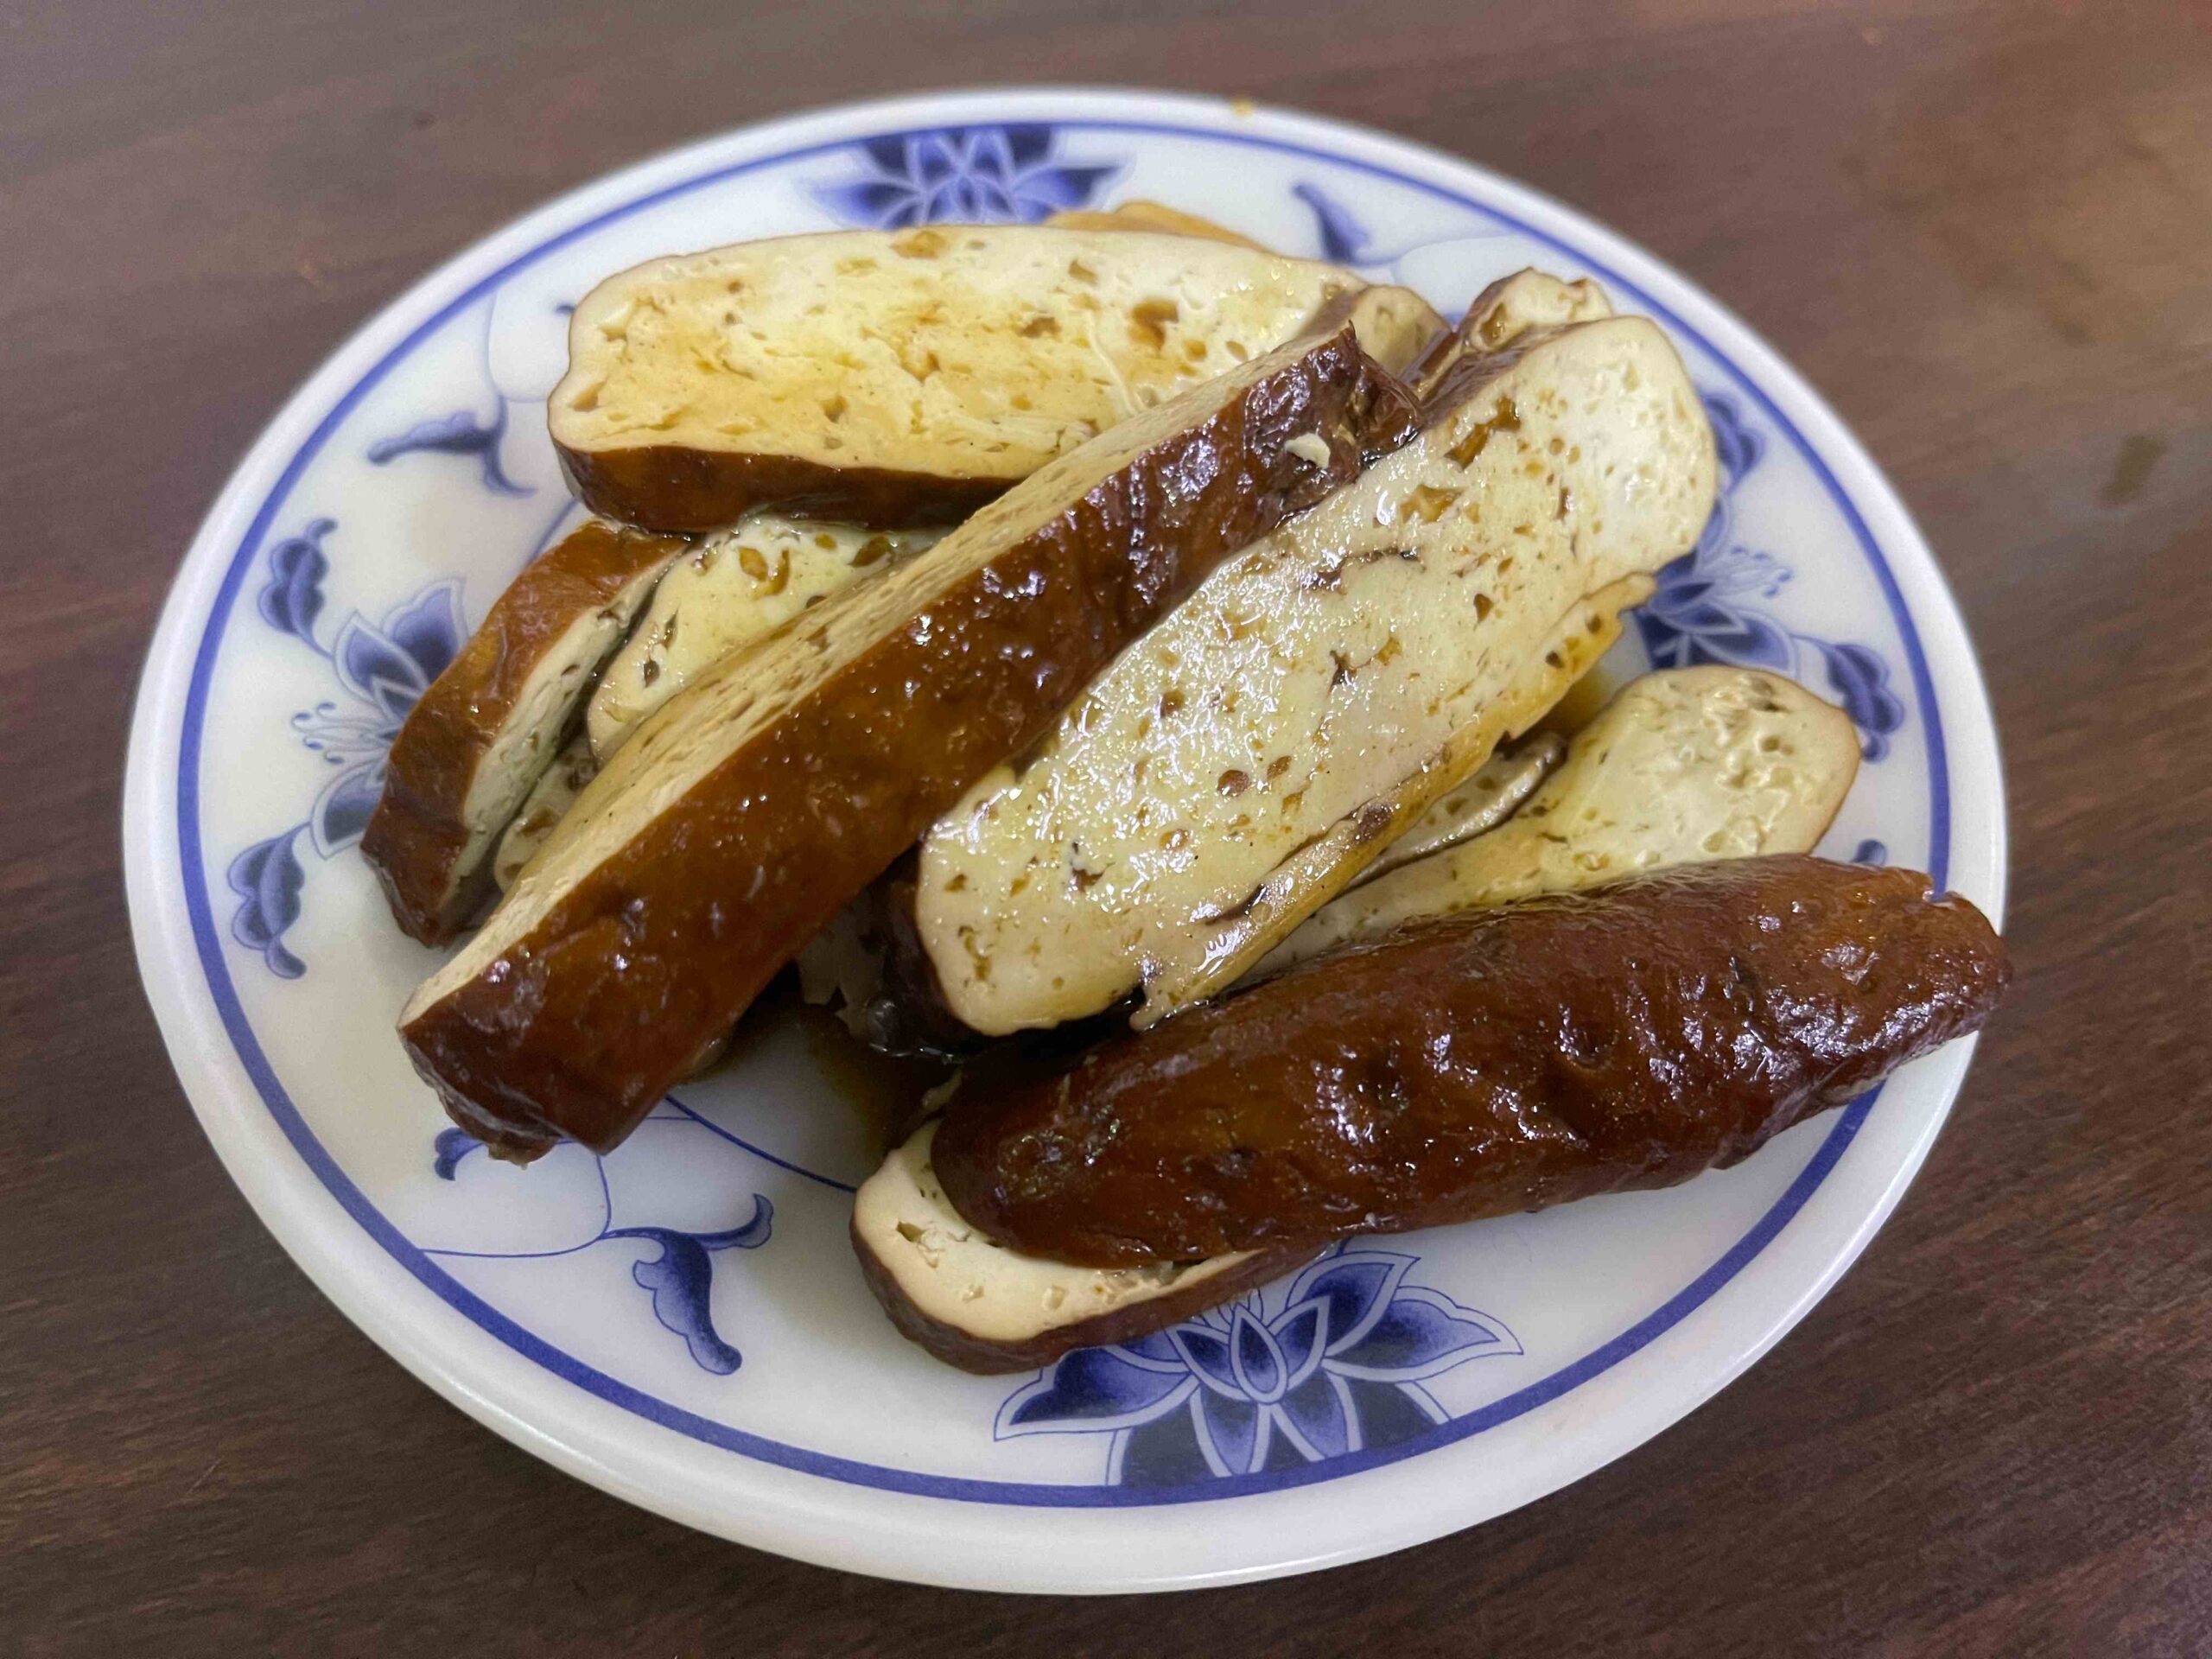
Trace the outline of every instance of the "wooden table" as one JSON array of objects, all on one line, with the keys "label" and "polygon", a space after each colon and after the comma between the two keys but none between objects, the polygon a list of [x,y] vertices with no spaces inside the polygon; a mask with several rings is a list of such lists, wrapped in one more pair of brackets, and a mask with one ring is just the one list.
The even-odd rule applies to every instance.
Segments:
[{"label": "wooden table", "polygon": [[[1263,9],[938,0],[900,16],[861,0],[551,8],[512,0],[242,0],[157,8],[117,0],[0,4],[0,492],[10,526],[0,556],[5,1135],[0,1160],[0,1649],[32,1653],[1231,1654],[2202,1654],[2212,1642],[2212,15],[2190,0],[2144,8],[1674,0],[1588,7],[1280,0]],[[1736,308],[1824,388],[1896,479],[1945,562],[1981,647],[2006,745],[2015,851],[2010,931],[2020,976],[1926,1173],[1856,1270],[1774,1354],[1710,1408],[1581,1484],[1479,1530],[1382,1560],[1290,1582],[1118,1605],[951,1594],[839,1576],[698,1537],[557,1475],[437,1402],[329,1308],[256,1224],[212,1158],[169,1071],[133,971],[118,861],[118,784],[135,668],[175,563],[238,454],[290,388],[372,308],[448,253],[555,190],[705,130],[832,99],[938,84],[1052,79],[1205,86],[1372,122],[1478,159],[1585,207],[1680,265]]]}]

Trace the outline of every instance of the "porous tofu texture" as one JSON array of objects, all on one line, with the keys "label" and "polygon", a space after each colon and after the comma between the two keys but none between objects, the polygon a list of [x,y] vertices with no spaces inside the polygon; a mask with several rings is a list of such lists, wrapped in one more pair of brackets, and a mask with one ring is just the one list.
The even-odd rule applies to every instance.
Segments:
[{"label": "porous tofu texture", "polygon": [[1707,666],[1653,673],[1632,682],[1572,741],[1566,759],[1513,817],[1497,828],[1380,877],[1323,906],[1260,966],[1263,976],[1339,944],[1380,937],[1405,922],[1567,890],[1593,887],[1665,865],[1813,850],[1840,806],[1859,765],[1859,736],[1847,715],[1788,679],[1764,671]]},{"label": "porous tofu texture", "polygon": [[978,1342],[1014,1344],[1123,1310],[1220,1276],[1248,1260],[1251,1252],[1230,1253],[1203,1262],[1100,1269],[1025,1255],[991,1243],[954,1211],[937,1182],[929,1158],[937,1125],[931,1122],[896,1149],[858,1191],[852,1228],[856,1247],[869,1252],[911,1304],[923,1314]]},{"label": "porous tofu texture", "polygon": [[570,323],[570,367],[549,404],[556,442],[582,451],[644,445],[790,456],[833,468],[872,467],[952,478],[1016,480],[1138,410],[1268,351],[1298,332],[1331,297],[1363,285],[1343,268],[1176,234],[1022,226],[944,226],[782,238],[652,261],[608,279],[580,303]]},{"label": "porous tofu texture", "polygon": [[626,642],[605,667],[589,706],[588,722],[592,751],[603,764],[641,721],[726,654],[755,644],[803,612],[861,582],[884,574],[942,537],[943,530],[873,531],[849,524],[804,520],[763,509],[726,531],[703,537],[670,569]]},{"label": "porous tofu texture", "polygon": [[1519,728],[1500,703],[1550,674],[1553,683],[1531,720],[1566,688],[1565,648],[1610,629],[1620,601],[1578,616],[1592,596],[1655,570],[1692,544],[1712,507],[1715,469],[1709,425],[1674,349],[1647,320],[1617,317],[1528,332],[1501,354],[1470,359],[1441,392],[1427,432],[1224,568],[1100,676],[1037,749],[982,779],[924,839],[916,898],[916,928],[953,1014],[988,1035],[1094,1015],[1141,986],[1142,1024],[1221,988],[1353,876],[1415,817]]}]

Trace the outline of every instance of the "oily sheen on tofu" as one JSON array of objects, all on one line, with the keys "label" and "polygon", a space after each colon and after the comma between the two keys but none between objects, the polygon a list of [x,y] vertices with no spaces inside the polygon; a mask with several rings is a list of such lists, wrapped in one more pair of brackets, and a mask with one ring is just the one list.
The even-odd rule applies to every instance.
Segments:
[{"label": "oily sheen on tofu", "polygon": [[[954,522],[1046,462],[1201,380],[1254,359],[1306,329],[1326,305],[1365,284],[1344,268],[1173,233],[1020,226],[936,226],[897,232],[848,232],[769,239],[651,261],[607,279],[583,298],[570,320],[570,365],[548,404],[552,437],[580,498],[607,515],[663,531],[718,529],[759,505],[887,528]],[[1444,325],[1416,296],[1393,289],[1389,303],[1427,338]]]},{"label": "oily sheen on tofu", "polygon": [[943,537],[942,530],[873,531],[852,524],[805,520],[764,509],[727,531],[702,537],[668,570],[626,643],[604,668],[587,712],[591,751],[603,764],[643,720],[723,656],[756,643],[798,614],[860,582],[880,576]]},{"label": "oily sheen on tofu", "polygon": [[1610,639],[1618,610],[1648,593],[1649,575],[1692,545],[1710,512],[1716,479],[1712,435],[1698,397],[1670,344],[1648,320],[1608,318],[1519,331],[1502,351],[1471,353],[1446,371],[1426,403],[1422,437],[1224,568],[1088,688],[1040,744],[977,782],[923,841],[914,899],[915,929],[950,1014],[987,1035],[1050,1026],[1100,1013],[1141,987],[1140,1026],[1193,1003],[1236,979],[1510,736],[1541,716]]},{"label": "oily sheen on tofu", "polygon": [[1717,665],[1655,672],[1630,683],[1572,741],[1567,757],[1511,818],[1456,847],[1414,861],[1339,897],[1311,917],[1260,965],[1262,976],[1346,943],[1381,938],[1403,923],[1552,893],[1587,888],[1663,866],[1812,850],[1834,818],[1856,775],[1861,748],[1850,716],[1791,681],[1770,672]]},{"label": "oily sheen on tofu", "polygon": [[1509,819],[1559,765],[1566,752],[1566,741],[1553,732],[1540,732],[1494,754],[1468,779],[1440,799],[1361,874],[1360,884],[1369,882],[1394,868],[1481,835]]},{"label": "oily sheen on tofu", "polygon": [[509,1158],[531,1159],[566,1135],[602,1152],[619,1143],[671,1084],[687,1075],[798,948],[988,768],[1042,735],[1068,699],[1217,564],[1413,436],[1416,417],[1409,393],[1360,348],[1365,296],[1354,296],[1320,327],[1145,413],[1046,467],[901,568],[718,664],[647,721],[594,780],[486,924],[412,999],[400,1019],[403,1040],[457,1122]]},{"label": "oily sheen on tofu", "polygon": [[557,753],[603,660],[617,645],[683,543],[595,521],[582,526],[526,567],[493,605],[485,621],[410,710],[390,750],[383,791],[362,838],[362,854],[379,878],[394,916],[408,934],[425,944],[444,944],[468,922],[489,892],[492,864],[500,837]]},{"label": "oily sheen on tofu", "polygon": [[988,1091],[962,1088],[949,1103],[931,1147],[932,1171],[952,1209],[983,1236],[1026,1254],[1106,1268],[1197,1261],[1244,1249],[1313,1249],[1347,1234],[1404,1231],[1547,1207],[1604,1193],[1666,1186],[1738,1161],[1804,1116],[1840,1106],[1898,1066],[1984,1023],[2007,980],[2005,951],[1985,918],[1962,898],[1935,896],[1927,875],[1779,855],[1655,869],[1606,887],[1438,918],[1324,957],[1154,1028],[1102,1043],[1066,1071]]},{"label": "oily sheen on tofu", "polygon": [[[916,1132],[861,1188],[851,1236],[867,1280],[899,1331],[942,1360],[975,1371],[1033,1368],[1077,1345],[1133,1340],[1294,1268],[1344,1231],[1401,1230],[1531,1209],[1611,1191],[1668,1185],[1739,1160],[1802,1117],[1834,1107],[1892,1068],[1986,1020],[2007,976],[2003,947],[1970,905],[1929,896],[1924,876],[1764,857],[1648,874],[1604,891],[1428,922],[1091,1051],[1065,1071],[957,1090],[942,1121]],[[1562,1028],[1578,1050],[1562,1064]]]}]

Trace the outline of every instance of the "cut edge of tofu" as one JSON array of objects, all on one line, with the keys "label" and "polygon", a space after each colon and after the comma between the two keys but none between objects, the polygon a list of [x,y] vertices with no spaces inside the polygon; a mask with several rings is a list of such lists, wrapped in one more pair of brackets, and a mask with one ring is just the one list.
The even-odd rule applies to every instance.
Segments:
[{"label": "cut edge of tofu", "polygon": [[1316,1252],[1236,1251],[1196,1262],[1122,1268],[1085,1268],[1022,1254],[987,1240],[958,1215],[942,1192],[929,1160],[938,1124],[932,1120],[894,1149],[856,1193],[849,1234],[868,1283],[899,1331],[939,1359],[974,1372],[997,1374],[1042,1367],[1071,1349],[1124,1341],[1161,1329],[1295,1268]]},{"label": "cut edge of tofu", "polygon": [[1565,760],[1516,814],[1492,830],[1390,872],[1321,908],[1259,964],[1255,976],[1269,976],[1326,950],[1378,937],[1408,922],[1555,892],[1589,887],[1664,866],[1727,858],[1812,851],[1840,811],[1860,765],[1860,738],[1848,714],[1773,671],[1710,665],[1653,672],[1629,683],[1571,742]]},{"label": "cut edge of tofu", "polygon": [[1243,976],[1308,917],[1352,883],[1370,863],[1486,759],[1499,744],[1530,728],[1611,647],[1621,632],[1621,613],[1649,599],[1655,583],[1639,573],[1611,583],[1572,606],[1510,690],[1487,705],[1478,721],[1457,731],[1424,765],[1395,787],[1340,818],[1321,837],[1277,867],[1244,904],[1217,919],[1195,923],[1175,941],[1176,950],[1148,963],[1141,1003],[1130,1018],[1133,1028],[1145,1029],[1224,990]]}]

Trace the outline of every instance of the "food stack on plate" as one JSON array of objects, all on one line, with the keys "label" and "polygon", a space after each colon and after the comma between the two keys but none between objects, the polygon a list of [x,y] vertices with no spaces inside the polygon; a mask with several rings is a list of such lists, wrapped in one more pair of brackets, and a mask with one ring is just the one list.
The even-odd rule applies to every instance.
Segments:
[{"label": "food stack on plate", "polygon": [[1731,1161],[1986,1019],[2006,977],[2003,949],[1978,911],[1916,875],[1808,857],[1854,780],[1859,741],[1843,713],[1775,673],[1704,666],[1631,679],[1579,727],[1556,714],[1713,511],[1716,456],[1701,403],[1668,339],[1588,283],[1518,272],[1451,324],[1414,294],[1138,206],[1074,223],[802,235],[658,260],[609,278],[576,308],[550,430],[588,521],[523,571],[406,721],[364,845],[405,931],[454,950],[400,1014],[399,1038],[457,1124],[518,1162],[567,1139],[611,1150],[673,1085],[712,1063],[750,1007],[789,968],[865,1042],[959,1063],[857,1198],[851,1235],[865,1274],[899,1331],[971,1370],[1027,1369],[1079,1345],[1136,1339],[1298,1267],[1344,1236],[1452,1224],[1682,1179]]}]

